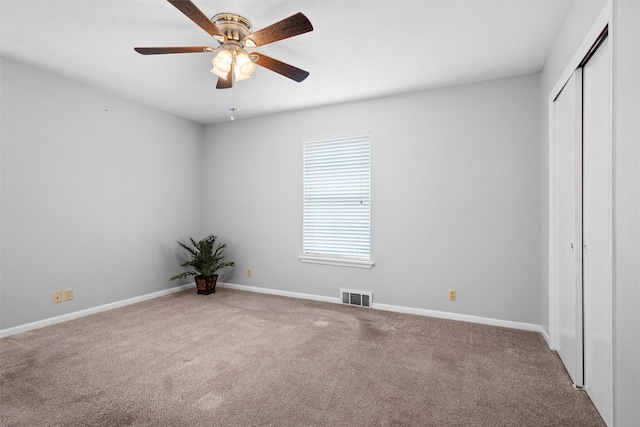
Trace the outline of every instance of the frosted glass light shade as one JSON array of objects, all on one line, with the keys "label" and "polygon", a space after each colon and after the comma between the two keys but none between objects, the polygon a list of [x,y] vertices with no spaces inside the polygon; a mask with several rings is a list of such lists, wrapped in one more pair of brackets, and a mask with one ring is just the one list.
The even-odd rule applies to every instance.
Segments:
[{"label": "frosted glass light shade", "polygon": [[230,71],[232,62],[232,57],[231,53],[227,50],[222,50],[213,60],[214,68],[222,72],[227,73]]},{"label": "frosted glass light shade", "polygon": [[235,73],[236,80],[242,80],[250,78],[251,74],[255,71],[256,66],[250,59],[246,53],[242,52],[237,54],[235,60],[236,65],[234,69]]},{"label": "frosted glass light shade", "polygon": [[212,62],[213,64],[213,68],[211,72],[219,76],[219,77],[226,78],[228,74],[232,67],[232,54],[227,50],[223,50],[216,56],[214,58]]}]

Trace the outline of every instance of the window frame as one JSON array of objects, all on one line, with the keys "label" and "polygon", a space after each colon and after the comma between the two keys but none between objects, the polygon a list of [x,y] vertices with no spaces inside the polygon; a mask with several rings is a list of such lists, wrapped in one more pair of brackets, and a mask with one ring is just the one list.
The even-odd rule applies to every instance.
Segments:
[{"label": "window frame", "polygon": [[[303,253],[299,256],[299,260],[304,263],[363,268],[373,268],[374,262],[371,257],[371,131],[307,138],[302,139],[303,145],[302,173],[303,187],[303,204],[302,249]],[[367,158],[368,166],[364,172],[362,168],[357,171],[360,181],[367,174],[365,179],[367,186],[361,195],[366,195],[368,208],[365,223],[367,227],[367,234],[366,246],[368,250],[365,255],[355,255],[335,253],[304,252],[308,249],[306,235],[308,200],[308,178],[311,179],[312,174],[307,174],[310,160],[307,150],[313,150],[313,145],[324,144],[338,144],[342,143],[361,144],[366,139],[366,156],[359,154],[360,158]],[[354,221],[353,228],[358,229],[360,221]],[[332,172],[329,167],[324,172]],[[333,238],[340,234],[333,234]],[[348,153],[348,147],[344,153]],[[337,149],[338,155],[341,150]],[[336,247],[336,252],[340,251]]]}]

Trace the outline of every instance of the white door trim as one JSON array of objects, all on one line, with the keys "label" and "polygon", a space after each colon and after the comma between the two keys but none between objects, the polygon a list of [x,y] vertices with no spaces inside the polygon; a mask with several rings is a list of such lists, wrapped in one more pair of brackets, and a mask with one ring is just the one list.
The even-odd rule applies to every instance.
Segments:
[{"label": "white door trim", "polygon": [[[613,54],[615,43],[611,24],[612,18],[613,0],[609,0],[596,21],[552,89],[548,96],[548,134],[549,148],[548,153],[549,175],[548,201],[549,205],[548,267],[549,348],[557,350],[560,336],[559,331],[559,289],[557,257],[559,248],[556,247],[556,205],[556,190],[557,182],[556,169],[558,165],[556,161],[555,120],[555,114],[554,101],[572,74],[580,65],[605,28],[609,28],[608,36],[612,47],[610,51],[610,64],[613,69]],[[615,320],[615,309],[613,295],[615,291],[615,274],[612,269],[612,305],[611,309],[612,313],[611,337],[614,342],[609,350],[611,354],[611,360],[615,361]],[[611,377],[612,403],[611,425],[615,425],[615,378],[613,374],[615,367],[614,365]],[[610,111],[612,127],[611,150],[611,159],[613,159],[615,140],[613,133],[613,100],[611,100]],[[613,204],[615,200],[615,193],[612,180],[611,197],[611,212],[613,215]],[[615,248],[615,228],[612,223],[612,248]],[[613,249],[611,263],[615,266],[615,249]],[[612,71],[611,78],[611,85],[613,85],[614,75]],[[614,174],[615,165],[612,165],[612,174]]]},{"label": "white door trim", "polygon": [[549,320],[549,347],[553,350],[557,349],[559,336],[557,323],[558,299],[558,287],[556,259],[558,250],[555,244],[557,231],[555,227],[556,218],[555,214],[556,208],[555,204],[557,179],[555,172],[556,166],[555,116],[554,101],[566,83],[581,63],[604,29],[610,24],[612,13],[612,1],[609,0],[594,24],[549,94],[548,99],[548,139],[549,143],[548,158],[549,171],[548,204],[549,208],[548,217],[549,230],[548,239],[549,244],[548,259],[548,284],[549,290],[548,294]]}]

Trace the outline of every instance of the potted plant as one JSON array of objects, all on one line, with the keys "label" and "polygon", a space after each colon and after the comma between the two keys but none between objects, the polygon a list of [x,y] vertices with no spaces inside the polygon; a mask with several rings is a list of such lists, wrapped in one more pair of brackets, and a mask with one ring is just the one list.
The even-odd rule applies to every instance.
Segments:
[{"label": "potted plant", "polygon": [[234,266],[235,262],[225,262],[223,254],[226,244],[219,244],[215,246],[217,236],[210,235],[197,242],[192,238],[190,238],[192,247],[178,241],[177,243],[188,252],[188,258],[180,265],[188,270],[171,278],[171,281],[180,279],[184,279],[190,276],[195,276],[197,293],[207,295],[215,292],[215,288],[218,276],[215,271],[225,268]]}]

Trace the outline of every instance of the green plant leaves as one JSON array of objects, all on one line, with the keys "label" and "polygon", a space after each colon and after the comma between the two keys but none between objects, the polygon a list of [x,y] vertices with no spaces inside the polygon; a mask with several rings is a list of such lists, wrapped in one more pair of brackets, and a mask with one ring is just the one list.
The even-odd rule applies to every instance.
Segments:
[{"label": "green plant leaves", "polygon": [[215,246],[217,236],[209,235],[199,241],[195,241],[192,237],[190,240],[192,247],[178,241],[177,243],[188,252],[189,258],[180,265],[187,270],[178,275],[174,276],[170,280],[175,280],[184,279],[190,276],[196,276],[201,275],[206,276],[210,276],[220,269],[234,266],[235,262],[224,261],[224,249],[227,244],[219,244]]}]

